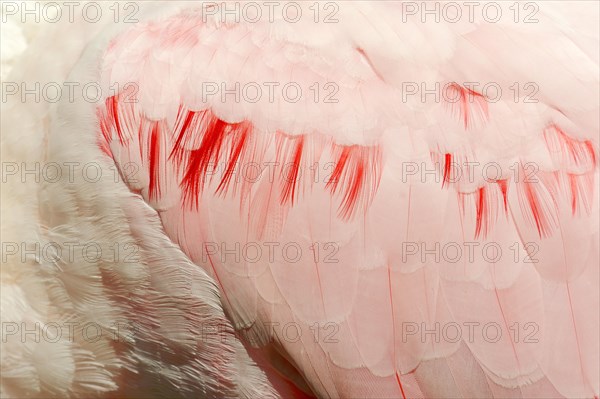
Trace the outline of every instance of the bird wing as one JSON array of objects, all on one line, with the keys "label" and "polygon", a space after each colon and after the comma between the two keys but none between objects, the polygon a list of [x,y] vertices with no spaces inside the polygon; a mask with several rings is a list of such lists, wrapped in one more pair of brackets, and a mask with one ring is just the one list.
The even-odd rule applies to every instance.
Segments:
[{"label": "bird wing", "polygon": [[[3,82],[2,119],[2,214],[1,323],[2,327],[0,391],[3,397],[33,398],[38,397],[210,397],[271,398],[298,391],[290,387],[273,385],[250,357],[224,314],[217,285],[202,269],[197,267],[165,234],[156,212],[122,183],[113,162],[96,146],[97,121],[85,117],[86,109],[94,106],[80,89],[61,96],[59,103],[35,92],[35,87],[61,85],[65,82],[93,83],[87,79],[95,70],[81,58],[83,54],[95,52],[94,40],[108,24],[64,19],[58,23],[43,23],[28,32],[35,34],[27,50],[10,61],[11,71]],[[28,97],[7,93],[16,84],[29,92]],[[110,4],[103,4],[105,15],[110,12]]]},{"label": "bird wing", "polygon": [[257,346],[275,346],[319,396],[428,397],[592,397],[598,395],[598,58],[597,22],[592,17],[598,3],[537,4],[537,23],[527,24],[505,19],[496,24],[477,17],[472,23],[426,23],[397,2],[345,2],[333,4],[336,23],[314,22],[311,5],[294,3],[307,17],[293,23],[283,16],[256,21],[238,20],[213,4],[179,5],[115,35],[100,58],[102,88],[118,87],[95,108],[99,146],[115,161],[127,185],[156,210],[169,237],[196,263],[214,278],[223,292],[224,307],[247,341]]}]

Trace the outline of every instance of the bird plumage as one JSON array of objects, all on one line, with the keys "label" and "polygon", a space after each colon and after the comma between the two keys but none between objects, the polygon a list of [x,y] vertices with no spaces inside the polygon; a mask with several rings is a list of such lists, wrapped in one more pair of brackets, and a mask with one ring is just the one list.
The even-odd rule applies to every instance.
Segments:
[{"label": "bird plumage", "polygon": [[[37,203],[19,204],[31,221],[21,226],[25,237],[43,227],[96,240],[134,241],[142,254],[136,268],[111,263],[71,269],[74,277],[63,284],[80,289],[48,301],[53,309],[93,321],[105,317],[141,322],[143,332],[115,362],[99,362],[96,391],[117,389],[117,369],[159,363],[168,389],[212,395],[222,389],[250,397],[274,391],[323,397],[598,397],[598,60],[597,3],[539,4],[537,24],[522,24],[506,18],[495,24],[480,18],[471,23],[425,23],[407,11],[407,2],[342,2],[336,5],[336,23],[325,24],[306,17],[295,24],[283,17],[255,22],[235,19],[211,3],[148,4],[139,24],[106,27],[97,38],[82,39],[73,54],[74,70],[62,65],[58,79],[101,82],[102,96],[99,102],[62,102],[50,112],[44,140],[31,125],[30,143],[45,152],[34,160],[97,162],[102,171],[117,170],[96,187],[80,179],[74,184],[26,185],[31,192],[46,195],[39,216],[31,214]],[[237,339],[224,351],[206,348],[191,329],[213,317],[225,326],[225,336],[234,337],[222,310],[214,286],[220,290],[223,309],[256,363]],[[15,103],[17,118],[3,126],[3,147],[26,120],[42,124],[40,109]],[[78,363],[77,351],[52,347],[65,363],[64,376]],[[110,344],[88,347],[85,355],[105,360]],[[163,340],[185,350],[185,360],[162,353],[176,350],[156,347]],[[27,278],[51,291],[52,284],[31,274]],[[312,16],[311,4],[300,3],[304,15]],[[11,289],[35,289],[24,283],[11,283]],[[14,198],[34,198],[20,190]],[[68,267],[53,277],[69,276]],[[223,371],[226,383],[214,380]],[[295,98],[290,88],[303,92]]]}]

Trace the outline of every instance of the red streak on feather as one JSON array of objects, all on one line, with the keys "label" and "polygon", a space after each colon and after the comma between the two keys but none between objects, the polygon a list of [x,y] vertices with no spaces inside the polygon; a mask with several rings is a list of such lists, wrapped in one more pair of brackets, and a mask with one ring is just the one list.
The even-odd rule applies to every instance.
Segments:
[{"label": "red streak on feather", "polygon": [[476,116],[480,119],[485,121],[489,118],[488,105],[485,96],[473,90],[462,86],[456,83],[450,83],[447,87],[444,97],[451,106],[453,113],[457,113],[462,121],[465,129],[469,128],[473,123]]},{"label": "red streak on feather", "polygon": [[542,236],[546,236],[546,225],[544,221],[539,198],[537,194],[530,183],[524,183],[525,187],[525,194],[528,202],[529,202],[534,219],[538,232]]},{"label": "red streak on feather", "polygon": [[497,183],[499,187],[503,197],[503,202],[505,213],[508,214],[508,180],[504,179],[503,180],[499,180],[495,182]]},{"label": "red streak on feather", "polygon": [[572,174],[568,174],[568,177],[571,194],[571,202],[572,214],[575,215],[577,208],[578,187],[576,177],[576,175]]},{"label": "red streak on feather", "polygon": [[112,135],[109,122],[107,116],[100,107],[96,111],[96,115],[99,125],[100,130],[97,139],[97,143],[100,149],[107,155],[112,158],[112,152],[110,148],[110,143],[112,140]]},{"label": "red streak on feather", "polygon": [[[176,138],[174,145],[169,156],[169,160],[174,159],[178,167],[182,165],[185,152],[185,148],[183,145],[184,140],[188,141],[190,136],[195,132],[191,129],[193,120],[199,113],[192,111],[185,111],[180,107],[177,117],[177,121],[175,126]],[[205,114],[202,113],[201,116]]]},{"label": "red streak on feather", "polygon": [[239,160],[243,158],[242,156],[247,146],[248,141],[253,129],[252,123],[246,121],[235,124],[229,124],[229,135],[231,139],[231,147],[225,172],[216,190],[217,193],[226,193]]},{"label": "red streak on feather", "polygon": [[566,175],[567,184],[567,188],[570,192],[571,209],[574,216],[580,208],[584,208],[588,214],[591,212],[591,203],[593,199],[593,193],[594,189],[593,178],[594,173],[597,167],[597,152],[592,140],[578,140],[570,136],[556,124],[552,124],[544,130],[544,136],[549,153],[556,165],[560,170],[559,174]]},{"label": "red streak on feather", "polygon": [[[210,110],[198,112],[187,111],[184,117],[180,112],[179,121],[181,126],[170,157],[174,159],[178,167],[182,165],[187,154],[187,159],[185,163],[185,173],[181,183],[184,193],[184,203],[198,207],[198,197],[204,188],[205,183],[212,180],[213,172],[218,171],[219,160],[225,158],[226,162],[225,171],[215,191],[218,194],[226,194],[232,180],[236,166],[244,157],[253,129],[252,123],[246,121],[235,123],[228,123],[215,116]],[[197,149],[186,150],[184,144],[195,143],[195,138],[201,135],[202,138]]]},{"label": "red streak on feather", "polygon": [[148,154],[149,162],[149,199],[156,199],[161,196],[159,177],[160,176],[159,169],[160,147],[160,139],[159,122],[155,120],[152,124],[149,140],[149,150]]},{"label": "red streak on feather", "polygon": [[[472,210],[474,205],[475,230],[474,234],[475,238],[483,237],[485,238],[492,229],[493,225],[497,220],[500,206],[500,196],[502,194],[505,213],[508,214],[508,209],[507,194],[508,186],[506,180],[495,181],[497,187],[492,183],[486,183],[473,192],[457,192],[459,209],[463,218],[467,215],[466,210],[468,204]],[[471,211],[469,214],[473,214]]]},{"label": "red streak on feather", "polygon": [[396,380],[399,386],[402,396],[403,399],[406,399],[406,396],[404,392],[403,386],[400,379],[399,373],[396,370],[395,374]]},{"label": "red streak on feather", "polygon": [[110,97],[106,99],[106,108],[108,112],[108,116],[113,123],[122,146],[125,142],[122,127],[120,122],[119,113],[119,108],[118,95]]},{"label": "red streak on feather", "polygon": [[296,191],[300,181],[301,163],[305,140],[305,135],[293,136],[287,135],[281,132],[277,132],[276,143],[277,161],[281,166],[280,176],[283,180],[283,185],[281,191],[281,205],[288,203],[293,205],[296,197]]},{"label": "red streak on feather", "polygon": [[451,153],[446,153],[445,155],[445,159],[443,175],[442,187],[445,187],[448,183],[449,185],[449,180],[451,175],[452,157]]},{"label": "red streak on feather", "polygon": [[[165,120],[153,121],[146,118],[135,102],[127,103],[119,100],[119,94],[106,99],[98,111],[100,129],[108,145],[112,141],[114,131],[122,147],[138,146],[142,163],[149,162],[149,194],[152,199],[160,197],[160,170],[168,165],[162,165],[164,154],[168,154],[166,161],[175,167],[182,192],[182,204],[198,208],[200,194],[207,183],[212,181],[220,160],[224,161],[224,174],[218,180],[215,193],[224,196],[233,184],[235,194],[238,181],[234,177],[237,166],[265,155],[266,147],[261,148],[252,122],[229,123],[219,119],[211,110],[191,111],[180,105],[173,127],[168,127]],[[337,194],[342,198],[338,211],[340,217],[347,220],[353,216],[360,205],[366,209],[373,199],[378,187],[381,175],[381,151],[379,146],[341,145],[332,142],[332,154],[335,164],[331,177],[326,185],[332,196]],[[291,135],[277,131],[276,142],[276,154],[279,170],[278,178],[281,183],[280,205],[293,205],[297,202],[300,188],[303,182],[302,168],[304,164],[318,162],[321,156],[321,138],[316,135]],[[242,190],[249,197],[253,192],[245,181]],[[106,152],[110,148],[102,148]]]},{"label": "red streak on feather", "polygon": [[401,392],[403,399],[407,399],[406,398],[404,391],[396,364],[397,360],[396,351],[396,327],[395,322],[394,301],[392,285],[391,278],[391,268],[388,262],[387,268],[388,270],[388,284],[390,303],[391,308],[392,326],[393,351],[393,358],[395,374],[395,377]]},{"label": "red streak on feather", "polygon": [[593,200],[594,184],[594,175],[592,171],[584,174],[579,175],[568,173],[567,176],[568,179],[571,197],[571,207],[573,215],[577,214],[583,206],[583,208],[587,214],[591,214],[591,205]]},{"label": "red streak on feather", "polygon": [[570,172],[577,171],[581,173],[595,169],[597,165],[597,154],[595,146],[591,140],[578,140],[570,136],[556,124],[552,124],[545,129],[544,134],[547,147],[553,160],[560,165],[561,169],[566,169]]},{"label": "red streak on feather", "polygon": [[217,165],[220,157],[221,148],[230,125],[212,115],[211,118],[198,149],[190,151],[185,174],[181,182],[184,203],[193,206],[197,209],[198,205],[199,196],[205,184],[207,173],[211,165]]},{"label": "red streak on feather", "polygon": [[326,188],[330,189],[332,194],[341,193],[342,201],[339,209],[339,213],[342,218],[346,220],[350,219],[353,215],[359,203],[362,202],[366,209],[372,200],[379,185],[381,164],[381,156],[379,147],[368,147],[356,145],[347,146],[343,145],[334,145],[333,151],[337,156],[337,161],[331,176],[329,180],[326,184]]},{"label": "red streak on feather", "polygon": [[589,154],[590,152],[593,166],[594,170],[597,166],[597,153],[594,145],[591,140],[588,140],[584,142],[588,152]]},{"label": "red streak on feather", "polygon": [[379,79],[383,82],[385,82],[385,80],[383,76],[377,69],[372,61],[366,52],[362,48],[358,47],[357,46],[356,50],[365,61],[375,75]]},{"label": "red streak on feather", "polygon": [[476,226],[475,237],[478,238],[481,234],[483,228],[487,232],[488,222],[488,208],[486,200],[486,188],[487,187],[483,186],[478,189],[477,193],[476,214]]},{"label": "red streak on feather", "polygon": [[[551,236],[553,229],[557,223],[557,192],[555,176],[553,173],[549,179],[543,173],[538,173],[538,177],[535,181],[530,178],[524,178],[520,185],[519,196],[521,208],[527,219],[533,222],[538,231],[539,236],[542,238]],[[521,175],[525,176],[522,166]]]},{"label": "red streak on feather", "polygon": [[328,182],[327,181],[327,186],[331,186],[332,193],[335,193],[342,178],[342,175],[346,165],[351,150],[351,146],[344,146],[342,148],[333,172]]}]

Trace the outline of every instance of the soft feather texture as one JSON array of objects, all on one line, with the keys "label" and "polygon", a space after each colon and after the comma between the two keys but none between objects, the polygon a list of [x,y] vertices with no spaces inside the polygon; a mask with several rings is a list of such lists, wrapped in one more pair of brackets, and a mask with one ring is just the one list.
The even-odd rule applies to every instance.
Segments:
[{"label": "soft feather texture", "polygon": [[[100,104],[75,107],[70,119],[85,124],[83,139],[55,129],[55,154],[66,150],[69,142],[97,143],[127,177],[127,165],[135,165],[137,173],[125,182],[157,212],[168,237],[195,263],[213,277],[222,293],[224,308],[262,366],[273,379],[279,374],[321,397],[598,397],[598,110],[598,40],[597,3],[541,3],[538,24],[515,24],[509,17],[494,25],[479,19],[473,24],[422,23],[416,15],[403,22],[401,2],[341,2],[337,24],[315,24],[309,19],[293,25],[284,20],[254,23],[222,21],[220,13],[205,20],[201,3],[150,4],[141,23],[110,32],[78,66],[92,80],[100,80],[104,89],[136,83],[135,103],[128,92],[104,96]],[[335,82],[338,102],[322,103],[309,96],[290,103],[279,91],[274,101],[235,101],[235,96],[202,98],[203,83],[268,82],[298,82],[302,88]],[[295,243],[304,253],[294,262],[282,251],[256,262],[225,255],[223,247]],[[130,232],[148,249],[166,246],[149,213],[128,210],[131,226],[141,226],[145,234]],[[432,88],[435,83],[449,84],[447,94],[457,102],[407,95],[407,82]],[[495,82],[504,94],[498,102],[464,86],[466,82]],[[276,163],[273,170],[253,179],[239,178],[239,165]],[[527,91],[514,99],[513,83],[536,83],[538,102],[526,102]],[[448,245],[464,247],[459,261],[423,252]],[[314,254],[316,243],[332,243],[334,263]],[[503,255],[494,261],[481,248],[500,247]],[[175,327],[171,341],[186,341],[186,335]],[[468,260],[466,242],[475,247],[475,260]],[[289,338],[290,326],[300,329],[297,338]],[[87,149],[77,155],[88,160],[93,150]],[[150,303],[162,304],[160,297],[150,297]],[[186,258],[182,270],[194,268]],[[464,161],[480,162],[466,168]]]},{"label": "soft feather texture", "polygon": [[[23,102],[16,96],[2,104],[2,158],[6,165],[42,170],[48,165],[59,165],[59,179],[53,174],[8,175],[2,187],[2,235],[4,244],[17,245],[3,247],[2,278],[2,397],[224,397],[280,397],[266,376],[250,358],[224,314],[217,287],[207,274],[191,262],[165,235],[156,213],[137,195],[131,193],[121,181],[115,179],[116,170],[97,145],[95,130],[96,120],[86,117],[84,109],[94,107],[79,96],[72,103],[66,97],[55,107],[47,103]],[[85,61],[73,69],[85,48],[103,26],[90,26],[78,21],[75,25],[41,26],[37,36],[6,79],[10,82],[62,82],[72,78],[85,80],[93,69]],[[61,39],[74,29],[83,34],[66,49]],[[98,52],[92,47],[86,51],[92,59]],[[91,165],[94,177],[84,170]]]}]

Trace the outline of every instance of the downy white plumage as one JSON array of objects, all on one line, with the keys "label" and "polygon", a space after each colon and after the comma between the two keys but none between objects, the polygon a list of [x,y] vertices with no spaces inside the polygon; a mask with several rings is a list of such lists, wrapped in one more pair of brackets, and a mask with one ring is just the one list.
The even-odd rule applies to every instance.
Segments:
[{"label": "downy white plumage", "polygon": [[[10,173],[2,191],[3,243],[61,243],[61,258],[5,256],[2,269],[2,320],[3,326],[2,357],[2,394],[11,397],[117,395],[382,397],[599,397],[598,177],[599,101],[598,2],[538,3],[537,23],[515,22],[507,4],[500,4],[506,16],[493,24],[477,13],[473,22],[426,21],[405,2],[335,2],[333,24],[314,19],[314,7],[332,3],[294,3],[304,17],[293,23],[282,14],[257,19],[238,18],[221,3],[140,2],[139,23],[60,23],[45,27],[8,76],[8,81],[100,82],[101,100],[90,103],[80,92],[53,105],[10,97],[2,106],[2,154],[4,162],[61,166],[62,178],[33,181]],[[107,255],[116,243],[131,243],[139,250],[133,262],[103,256],[94,262],[79,254],[66,258],[65,242],[97,243]],[[72,322],[78,323],[72,339],[23,339],[24,325]],[[90,322],[104,330],[100,340],[83,339],[85,324]],[[118,323],[135,323],[133,334],[115,332]],[[86,175],[92,162],[101,172],[98,182]]]}]

